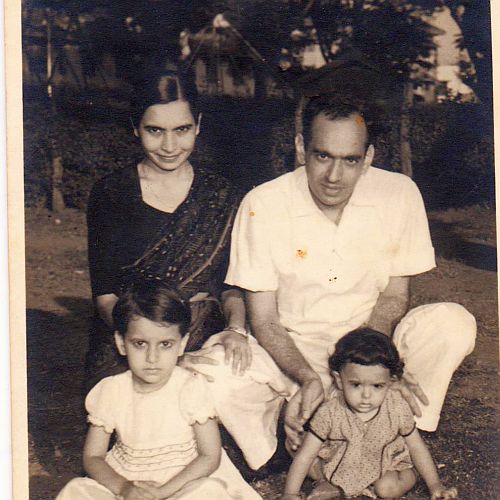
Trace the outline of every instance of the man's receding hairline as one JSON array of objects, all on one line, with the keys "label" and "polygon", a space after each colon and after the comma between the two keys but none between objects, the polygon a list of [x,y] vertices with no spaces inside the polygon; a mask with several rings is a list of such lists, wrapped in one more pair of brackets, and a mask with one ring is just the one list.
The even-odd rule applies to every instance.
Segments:
[{"label": "man's receding hairline", "polygon": [[332,122],[339,121],[343,121],[350,120],[353,116],[357,125],[364,125],[365,137],[365,151],[373,143],[371,143],[368,129],[365,118],[361,112],[354,110],[347,116],[337,116],[333,117],[329,116],[327,111],[322,111],[315,115],[312,120],[310,126],[308,145],[311,142],[313,133],[314,123],[318,117],[323,116],[327,119]]}]

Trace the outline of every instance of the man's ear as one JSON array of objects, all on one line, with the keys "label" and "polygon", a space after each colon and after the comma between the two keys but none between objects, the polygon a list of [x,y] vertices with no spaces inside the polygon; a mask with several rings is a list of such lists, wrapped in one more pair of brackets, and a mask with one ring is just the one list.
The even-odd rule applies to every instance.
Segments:
[{"label": "man's ear", "polygon": [[115,331],[114,336],[116,346],[118,350],[121,355],[126,356],[126,354],[124,338],[118,331]]},{"label": "man's ear", "polygon": [[375,150],[373,144],[370,144],[367,149],[366,152],[364,160],[363,170],[366,170],[372,163],[374,158]]},{"label": "man's ear", "polygon": [[196,136],[199,135],[201,129],[202,113],[199,113],[198,116],[195,130],[196,134]]},{"label": "man's ear", "polygon": [[304,138],[302,133],[298,133],[295,137],[295,146],[297,163],[300,165],[305,165],[306,161],[305,160],[306,153],[305,155],[305,149]]},{"label": "man's ear", "polygon": [[180,357],[183,355],[189,339],[189,334],[186,334],[181,340],[180,348],[178,353],[178,357]]},{"label": "man's ear", "polygon": [[339,372],[336,371],[332,371],[332,375],[334,379],[336,387],[340,390],[342,391],[343,389],[342,381],[340,376]]}]

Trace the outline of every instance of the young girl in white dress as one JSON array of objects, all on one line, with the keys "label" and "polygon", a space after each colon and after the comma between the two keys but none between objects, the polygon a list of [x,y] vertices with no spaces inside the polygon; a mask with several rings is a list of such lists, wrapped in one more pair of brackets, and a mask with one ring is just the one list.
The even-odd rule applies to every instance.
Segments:
[{"label": "young girl in white dress", "polygon": [[[257,500],[262,498],[246,482],[221,448],[220,436],[214,408],[211,402],[204,378],[177,366],[178,357],[182,355],[190,322],[190,309],[171,291],[158,282],[134,285],[121,296],[114,309],[113,316],[116,327],[115,340],[119,353],[127,357],[129,371],[104,379],[93,388],[86,398],[86,407],[90,424],[83,452],[83,465],[89,477],[72,479],[58,495],[57,500],[153,500],[164,499],[187,500]],[[116,444],[108,451],[110,437],[116,433]]]},{"label": "young girl in white dress", "polygon": [[397,390],[390,390],[391,385],[402,377],[404,365],[391,339],[380,332],[365,328],[347,334],[337,342],[334,353],[328,361],[338,390],[317,410],[309,424],[309,431],[294,459],[287,477],[283,500],[296,500],[301,498],[300,489],[307,474],[318,481],[307,500],[323,500],[364,495],[373,498],[400,498],[416,484],[416,469],[428,486],[432,500],[457,498],[456,488],[446,489],[441,482],[429,451],[419,434],[410,407]]}]

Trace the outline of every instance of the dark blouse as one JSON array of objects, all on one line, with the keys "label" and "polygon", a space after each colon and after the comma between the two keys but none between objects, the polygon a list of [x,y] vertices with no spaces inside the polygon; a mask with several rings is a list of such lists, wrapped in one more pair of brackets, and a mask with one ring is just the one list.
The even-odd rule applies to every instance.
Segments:
[{"label": "dark blouse", "polygon": [[[106,176],[95,183],[90,195],[87,214],[88,236],[88,255],[92,293],[94,297],[105,294],[117,293],[120,285],[120,277],[122,268],[135,262],[152,242],[161,236],[161,230],[172,215],[149,206],[143,201],[137,167],[132,166]],[[221,288],[227,268],[228,258],[226,250],[223,263],[215,272],[214,279]],[[195,168],[195,177],[193,184],[198,181],[199,172]]]}]

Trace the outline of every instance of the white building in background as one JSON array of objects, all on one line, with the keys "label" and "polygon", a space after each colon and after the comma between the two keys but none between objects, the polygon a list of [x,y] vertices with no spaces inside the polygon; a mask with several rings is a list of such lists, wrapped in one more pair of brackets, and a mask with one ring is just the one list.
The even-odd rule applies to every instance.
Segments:
[{"label": "white building in background", "polygon": [[424,18],[426,22],[440,30],[440,34],[434,36],[434,41],[437,47],[428,59],[436,66],[431,70],[427,72],[427,83],[417,88],[415,94],[427,102],[442,102],[450,98],[462,101],[475,101],[476,97],[472,89],[463,82],[460,73],[460,67],[461,63],[472,65],[467,49],[458,49],[457,43],[462,34],[461,29],[454,19],[448,7],[442,7],[431,16]]}]

